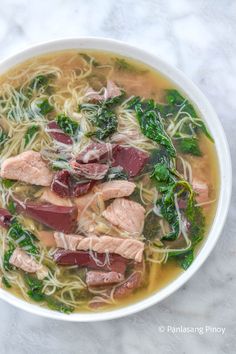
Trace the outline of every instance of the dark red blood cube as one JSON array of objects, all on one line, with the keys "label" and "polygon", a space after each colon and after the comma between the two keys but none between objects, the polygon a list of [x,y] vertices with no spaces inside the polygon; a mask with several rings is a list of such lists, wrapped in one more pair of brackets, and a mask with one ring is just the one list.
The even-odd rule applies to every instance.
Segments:
[{"label": "dark red blood cube", "polygon": [[113,161],[112,166],[116,167],[117,166],[121,166],[124,170],[129,176],[130,177],[134,177],[138,175],[141,171],[146,163],[147,163],[149,156],[148,154],[137,149],[133,147],[130,147],[116,146],[113,153]]}]

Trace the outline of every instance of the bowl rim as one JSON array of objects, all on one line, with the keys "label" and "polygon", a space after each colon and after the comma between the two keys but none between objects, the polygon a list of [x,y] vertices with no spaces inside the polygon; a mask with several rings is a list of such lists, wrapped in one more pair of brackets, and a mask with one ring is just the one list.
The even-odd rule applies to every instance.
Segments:
[{"label": "bowl rim", "polygon": [[118,54],[138,60],[152,67],[172,81],[178,87],[185,92],[187,92],[188,97],[195,103],[206,122],[215,140],[215,144],[217,152],[220,176],[219,198],[217,208],[213,222],[205,241],[201,248],[192,265],[183,273],[164,287],[151,295],[130,305],[126,305],[117,309],[92,313],[75,313],[68,315],[56,312],[25,301],[0,288],[0,299],[30,313],[49,318],[74,322],[89,322],[107,320],[123,317],[143,310],[161,301],[176,291],[192,277],[205,261],[213,249],[222,231],[227,215],[231,199],[232,181],[232,167],[229,146],[222,126],[214,109],[205,96],[195,84],[181,71],[167,63],[156,55],[137,47],[124,42],[109,38],[93,37],[74,37],[72,38],[64,38],[42,42],[29,46],[25,49],[10,56],[0,62],[0,74],[28,59],[32,58],[36,56],[54,52],[73,49],[86,50],[100,50]]}]

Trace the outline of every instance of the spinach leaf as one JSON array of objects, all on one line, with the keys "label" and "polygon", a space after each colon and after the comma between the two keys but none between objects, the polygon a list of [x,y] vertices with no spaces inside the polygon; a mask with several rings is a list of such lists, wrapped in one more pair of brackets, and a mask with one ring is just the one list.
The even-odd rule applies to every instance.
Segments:
[{"label": "spinach leaf", "polygon": [[185,212],[185,215],[190,225],[189,232],[192,242],[192,247],[193,247],[203,239],[205,230],[205,218],[202,212],[201,208],[195,205],[195,200],[193,199],[189,199],[187,205]]},{"label": "spinach leaf", "polygon": [[167,89],[166,92],[166,99],[168,103],[172,106],[178,106],[180,109],[180,106],[184,104],[184,112],[186,112],[190,114],[193,118],[196,118],[197,116],[196,112],[192,104],[177,91],[178,90],[172,89]]},{"label": "spinach leaf", "polygon": [[29,127],[26,132],[24,138],[24,146],[26,147],[32,140],[37,134],[39,130],[39,126],[35,125],[33,125]]},{"label": "spinach leaf", "polygon": [[77,121],[73,120],[69,117],[64,114],[59,114],[56,119],[57,123],[62,130],[67,134],[73,137],[77,134],[79,129],[79,125]]},{"label": "spinach leaf", "polygon": [[183,138],[179,140],[178,145],[180,152],[184,153],[185,154],[190,154],[196,156],[202,156],[202,155],[201,151],[199,147],[198,140],[195,138]]},{"label": "spinach leaf", "polygon": [[97,114],[94,117],[90,118],[91,122],[95,125],[96,129],[95,132],[92,132],[91,135],[95,135],[99,140],[101,140],[105,139],[117,131],[118,121],[115,113],[112,111],[104,107],[104,108],[98,110]]},{"label": "spinach leaf", "polygon": [[41,90],[45,93],[46,93],[50,94],[51,92],[52,86],[50,86],[51,81],[55,78],[55,75],[53,74],[44,75],[40,74],[42,75],[38,75],[33,78],[30,83],[26,90],[25,95],[30,98],[33,94],[33,92]]},{"label": "spinach leaf", "polygon": [[0,148],[3,147],[8,138],[8,135],[3,131],[1,127],[0,128]]},{"label": "spinach leaf", "polygon": [[130,63],[126,60],[122,58],[116,57],[114,58],[112,58],[112,60],[114,64],[115,69],[119,71],[126,71],[131,73],[142,74],[149,72],[147,71],[149,70],[139,68],[135,65]]},{"label": "spinach leaf", "polygon": [[187,270],[192,263],[194,259],[194,255],[193,248],[182,253],[175,255],[174,257],[177,261],[181,268],[184,268],[182,269]]},{"label": "spinach leaf", "polygon": [[147,137],[163,146],[171,157],[176,157],[176,151],[174,146],[170,138],[165,131],[165,129],[161,119],[160,115],[158,115],[157,107],[154,101],[152,99],[148,100],[145,100],[135,104],[135,109],[137,118],[139,122],[142,133]]},{"label": "spinach leaf", "polygon": [[15,214],[16,212],[16,207],[14,202],[11,198],[8,202],[7,207],[8,210],[11,214]]},{"label": "spinach leaf", "polygon": [[65,304],[58,300],[53,297],[48,296],[46,299],[47,304],[50,309],[61,312],[62,313],[69,314],[73,312],[74,308]]},{"label": "spinach leaf", "polygon": [[11,239],[15,241],[18,241],[18,245],[23,249],[29,253],[33,255],[37,255],[39,253],[38,249],[35,245],[34,242],[38,240],[37,239],[30,231],[26,230],[20,225],[16,219],[14,219],[11,224],[8,234]]},{"label": "spinach leaf", "polygon": [[6,287],[4,288],[9,288],[7,289],[11,288],[11,285],[7,278],[4,276],[2,278],[2,284]]},{"label": "spinach leaf", "polygon": [[160,218],[153,212],[151,212],[146,216],[144,225],[143,234],[146,240],[153,240],[158,237],[158,233],[160,228],[159,224]]},{"label": "spinach leaf", "polygon": [[36,278],[36,277],[29,274],[25,273],[24,278],[26,285],[29,289],[27,293],[29,297],[33,300],[37,302],[42,302],[42,301],[46,302],[49,308],[60,312],[68,314],[72,312],[73,308],[70,306],[68,306],[51,296],[46,295],[42,292],[43,288],[43,281]]},{"label": "spinach leaf", "polygon": [[14,243],[10,242],[8,244],[8,250],[4,253],[3,260],[3,266],[6,271],[12,270],[12,266],[9,261],[10,261],[10,259],[15,249]]},{"label": "spinach leaf", "polygon": [[127,173],[123,171],[124,170],[119,167],[111,167],[108,171],[108,173],[106,177],[106,181],[117,180],[127,180],[128,178],[128,177]]},{"label": "spinach leaf", "polygon": [[95,67],[100,65],[94,58],[89,55],[85,53],[79,53],[79,55],[83,58],[85,62],[89,64],[92,60],[93,67],[94,65]]},{"label": "spinach leaf", "polygon": [[44,116],[53,111],[54,109],[55,108],[51,105],[49,103],[48,99],[44,99],[37,103],[37,107],[39,108],[40,115],[41,114]]},{"label": "spinach leaf", "polygon": [[8,179],[1,179],[2,186],[6,188],[6,189],[11,188],[14,184],[15,182],[16,184],[16,181]]}]

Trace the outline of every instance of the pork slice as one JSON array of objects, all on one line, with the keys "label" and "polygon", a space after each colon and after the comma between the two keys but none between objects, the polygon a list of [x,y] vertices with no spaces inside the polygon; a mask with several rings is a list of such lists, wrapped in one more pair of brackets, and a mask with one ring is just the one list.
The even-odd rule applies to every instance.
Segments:
[{"label": "pork slice", "polygon": [[65,234],[61,232],[55,232],[54,235],[54,239],[57,247],[69,250],[75,251],[81,239],[83,239],[83,236],[78,235],[74,234]]},{"label": "pork slice", "polygon": [[133,147],[125,147],[118,145],[117,145],[113,153],[113,161],[112,166],[116,167],[117,166],[121,166],[125,172],[130,176],[128,177],[135,177],[141,172],[148,160],[149,156],[148,154]]},{"label": "pork slice", "polygon": [[101,194],[103,200],[105,201],[110,199],[123,197],[128,196],[132,194],[136,186],[134,183],[128,181],[122,180],[112,180],[114,181],[107,182],[100,184],[96,185],[93,190]]},{"label": "pork slice", "polygon": [[22,153],[16,156],[8,158],[2,163],[1,168],[1,177],[24,182],[35,185],[46,186],[50,186],[53,178],[53,173],[49,169],[39,153],[34,151],[29,150]]},{"label": "pork slice", "polygon": [[72,196],[76,198],[84,195],[88,193],[92,188],[95,182],[93,181],[87,181],[89,182],[82,183],[80,182],[74,183],[72,191]]},{"label": "pork slice", "polygon": [[89,87],[86,93],[87,99],[90,102],[96,103],[97,102],[101,102],[111,98],[117,97],[121,95],[122,93],[122,92],[118,86],[111,80],[107,80],[107,86],[108,87],[104,88],[104,92],[103,94],[99,92],[95,91],[91,88]]},{"label": "pork slice", "polygon": [[42,279],[46,277],[48,273],[48,269],[44,266],[42,264],[38,264],[31,255],[27,254],[26,252],[19,248],[16,248],[11,256],[9,261],[11,265],[13,265],[18,268],[19,268],[28,273],[36,273],[39,279]]},{"label": "pork slice", "polygon": [[124,283],[119,286],[116,287],[113,294],[114,299],[119,299],[127,296],[133,293],[135,289],[139,288],[141,284],[142,280],[142,273],[140,272],[133,272]]},{"label": "pork slice", "polygon": [[60,142],[67,145],[72,145],[73,143],[73,142],[70,136],[67,134],[63,132],[55,121],[51,121],[53,122],[48,123],[47,129],[46,130],[52,138],[59,142]]},{"label": "pork slice", "polygon": [[84,237],[79,235],[73,234],[66,234],[55,232],[54,236],[57,246],[58,247],[70,250],[81,250],[85,251],[89,250],[100,253],[114,253],[119,255],[127,259],[133,259],[137,262],[141,262],[142,260],[144,248],[144,243],[140,241],[130,238],[121,238],[113,237],[105,235],[98,236],[94,235],[95,236]]},{"label": "pork slice", "polygon": [[63,206],[71,206],[73,205],[71,199],[69,198],[62,197],[64,198],[62,198],[48,188],[45,188],[43,193],[41,197],[40,198],[42,201],[47,202],[51,204]]},{"label": "pork slice", "polygon": [[144,216],[145,210],[140,204],[130,200],[123,198],[117,198],[110,204],[102,214],[110,223],[126,231],[134,237],[140,236],[142,232],[144,224]]},{"label": "pork slice", "polygon": [[57,247],[56,242],[54,238],[54,233],[50,231],[46,231],[42,230],[37,233],[37,238],[41,241],[44,246],[49,247]]},{"label": "pork slice", "polygon": [[54,259],[56,263],[63,266],[72,265],[77,265],[80,267],[86,267],[90,269],[100,270],[107,271],[112,271],[117,272],[122,274],[125,272],[128,262],[128,260],[116,254],[109,254],[104,253],[100,254],[91,252],[93,251],[73,251],[58,249],[54,255]]},{"label": "pork slice", "polygon": [[76,206],[69,207],[65,206],[59,206],[51,204],[39,204],[31,202],[22,203],[22,202],[17,201],[17,210],[22,212],[37,221],[55,230],[67,233],[70,233],[75,231],[77,225],[77,221],[78,211]]},{"label": "pork slice", "polygon": [[89,286],[96,287],[94,286],[109,285],[119,283],[124,280],[124,274],[118,273],[113,271],[109,272],[99,271],[88,271],[86,274],[86,284]]},{"label": "pork slice", "polygon": [[207,202],[209,199],[209,190],[208,185],[205,181],[195,178],[194,178],[192,182],[192,185],[194,190],[196,194],[196,200],[199,204]]},{"label": "pork slice", "polygon": [[0,208],[0,226],[1,226],[5,228],[9,228],[10,225],[13,217],[8,211],[9,210],[3,209],[5,208]]},{"label": "pork slice", "polygon": [[111,160],[112,156],[112,151],[115,145],[113,145],[109,143],[97,143],[93,142],[86,146],[80,153],[76,158],[76,161],[80,163],[89,163],[100,162],[104,160],[107,161],[107,160]]},{"label": "pork slice", "polygon": [[96,163],[92,163],[82,164],[75,162],[73,162],[72,165],[77,175],[81,177],[84,177],[90,180],[100,180],[104,178],[108,170],[109,166],[105,164]]}]

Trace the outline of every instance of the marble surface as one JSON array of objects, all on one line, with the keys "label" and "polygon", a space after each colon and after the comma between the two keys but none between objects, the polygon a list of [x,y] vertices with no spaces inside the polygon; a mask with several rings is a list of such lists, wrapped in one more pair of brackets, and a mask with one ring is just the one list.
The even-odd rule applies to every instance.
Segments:
[{"label": "marble surface", "polygon": [[[52,0],[48,1],[26,0],[0,0],[0,59],[26,47],[30,44],[59,37],[80,36],[99,36],[110,37],[126,41],[157,54],[165,60],[183,70],[201,89],[214,105],[227,134],[234,162],[236,150],[235,140],[236,128],[236,4],[235,0],[97,0]],[[161,303],[149,309],[126,318],[102,323],[86,324],[66,323],[35,317],[0,301],[0,350],[1,354],[62,353],[107,353],[111,354],[124,353],[193,353],[236,353],[236,279],[235,275],[236,257],[235,213],[236,209],[236,197],[234,193],[230,212],[222,236],[214,250],[203,266],[185,286]],[[225,328],[225,333],[212,333],[207,326]],[[174,328],[181,326],[180,333],[174,333]],[[184,333],[188,329],[189,333]]]}]

